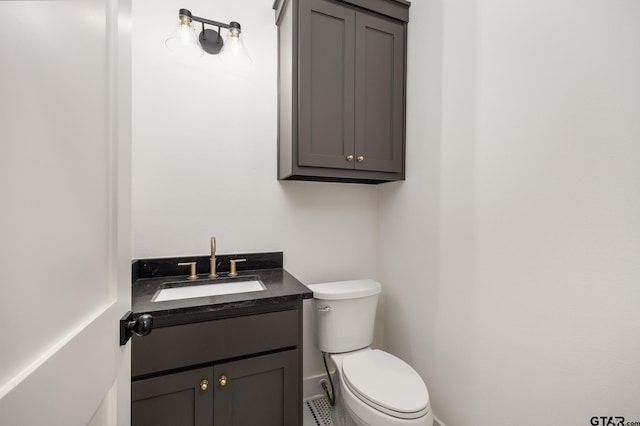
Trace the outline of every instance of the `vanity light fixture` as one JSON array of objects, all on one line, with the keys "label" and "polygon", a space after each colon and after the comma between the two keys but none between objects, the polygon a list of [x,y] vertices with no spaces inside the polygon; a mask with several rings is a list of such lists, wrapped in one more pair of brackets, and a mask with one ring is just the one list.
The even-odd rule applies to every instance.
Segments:
[{"label": "vanity light fixture", "polygon": [[[249,64],[251,60],[247,53],[240,36],[241,32],[241,27],[239,23],[234,21],[227,24],[195,16],[188,9],[179,9],[179,21],[177,27],[165,43],[168,49],[172,51],[188,57],[194,57],[201,56],[203,52],[214,55],[220,54],[221,59],[235,63],[242,63]],[[194,21],[202,23],[202,30],[197,38],[196,32],[192,22]],[[217,27],[217,31],[213,29],[205,28],[205,24]],[[225,29],[227,33],[224,38],[221,35],[221,29]]]}]

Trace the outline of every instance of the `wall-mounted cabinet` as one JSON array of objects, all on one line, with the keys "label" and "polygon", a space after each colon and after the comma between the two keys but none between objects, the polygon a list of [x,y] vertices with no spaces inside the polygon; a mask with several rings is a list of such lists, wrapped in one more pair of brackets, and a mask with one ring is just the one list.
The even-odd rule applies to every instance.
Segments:
[{"label": "wall-mounted cabinet", "polygon": [[404,179],[406,48],[406,39],[409,2],[402,0],[277,0],[275,4],[279,43],[279,126],[278,133],[279,155],[279,179],[377,183]]}]

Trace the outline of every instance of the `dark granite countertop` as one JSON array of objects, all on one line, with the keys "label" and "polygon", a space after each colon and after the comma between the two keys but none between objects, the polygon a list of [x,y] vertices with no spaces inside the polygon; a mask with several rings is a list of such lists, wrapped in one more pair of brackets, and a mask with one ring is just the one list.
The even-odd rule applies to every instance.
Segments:
[{"label": "dark granite countertop", "polygon": [[272,310],[281,304],[288,304],[313,297],[313,293],[297,279],[282,268],[282,252],[270,253],[227,255],[218,256],[218,274],[223,278],[228,274],[228,259],[247,258],[246,262],[238,263],[238,276],[231,280],[240,280],[244,277],[257,276],[267,289],[261,291],[154,302],[152,300],[155,294],[169,283],[185,280],[188,269],[176,268],[177,263],[182,262],[198,261],[199,280],[193,280],[194,285],[211,283],[208,277],[209,256],[137,260],[133,263],[132,308],[135,317],[148,313],[154,317],[154,327],[160,327],[250,314],[267,310]]}]

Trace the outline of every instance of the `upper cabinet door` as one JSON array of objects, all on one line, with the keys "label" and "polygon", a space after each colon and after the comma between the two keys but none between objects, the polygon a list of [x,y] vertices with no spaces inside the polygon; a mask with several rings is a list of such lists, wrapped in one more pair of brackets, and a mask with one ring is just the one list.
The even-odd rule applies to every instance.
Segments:
[{"label": "upper cabinet door", "polygon": [[403,168],[404,98],[404,87],[405,39],[404,26],[398,22],[359,12],[356,16],[356,44],[355,117],[355,169],[389,172],[401,172]]},{"label": "upper cabinet door", "polygon": [[[298,155],[298,165],[305,166],[353,169],[354,111],[354,78],[355,10],[322,0],[300,1],[299,22],[299,113],[298,132],[299,136]],[[352,160],[346,160],[350,154]]]}]

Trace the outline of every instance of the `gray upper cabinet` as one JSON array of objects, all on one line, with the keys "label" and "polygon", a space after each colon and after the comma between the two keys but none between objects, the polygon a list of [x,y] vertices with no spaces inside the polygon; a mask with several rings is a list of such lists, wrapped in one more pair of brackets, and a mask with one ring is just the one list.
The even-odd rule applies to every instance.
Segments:
[{"label": "gray upper cabinet", "polygon": [[406,58],[406,37],[409,3],[401,0],[277,0],[275,4],[279,43],[279,127],[278,132],[279,154],[279,179],[336,181],[370,183],[377,183],[404,179],[405,94]]}]

